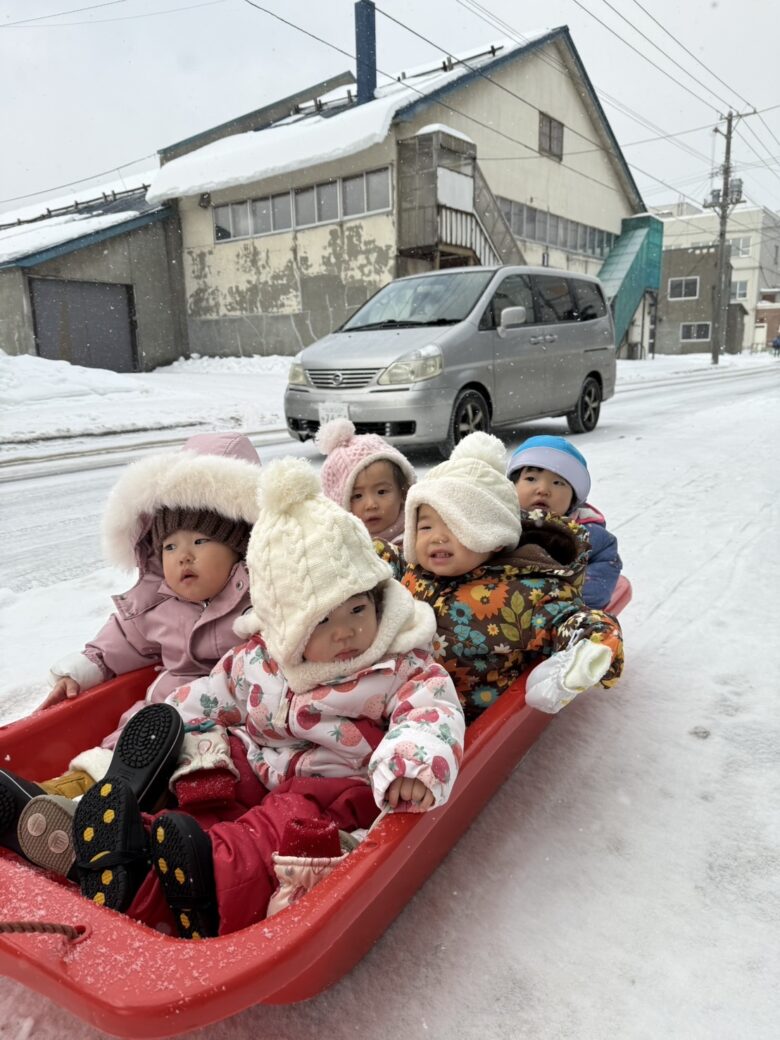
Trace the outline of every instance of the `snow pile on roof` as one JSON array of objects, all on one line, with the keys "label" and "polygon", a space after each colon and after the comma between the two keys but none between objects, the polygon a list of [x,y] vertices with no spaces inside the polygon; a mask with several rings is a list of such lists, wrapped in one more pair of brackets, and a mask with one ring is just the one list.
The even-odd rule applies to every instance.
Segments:
[{"label": "snow pile on roof", "polygon": [[25,221],[44,216],[50,212],[54,213],[67,207],[81,206],[102,196],[109,197],[125,194],[149,184],[159,167],[155,164],[147,169],[130,175],[126,174],[118,178],[87,185],[82,185],[60,195],[50,197],[9,210],[0,210],[0,226],[19,220]]},{"label": "snow pile on roof", "polygon": [[492,45],[494,53],[457,55],[449,72],[441,67],[421,72],[407,71],[403,78],[378,88],[373,101],[347,109],[331,116],[316,115],[291,117],[263,130],[246,132],[222,139],[165,164],[153,179],[146,198],[153,202],[192,195],[256,181],[355,154],[383,141],[397,112],[408,105],[494,61],[497,53],[502,58],[527,46],[531,39],[547,34],[550,30],[545,30],[521,43],[501,41]]},{"label": "snow pile on roof", "polygon": [[139,215],[138,211],[125,211],[98,215],[70,214],[49,219],[34,223],[17,225],[0,231],[0,264],[48,249],[132,219]]},{"label": "snow pile on roof", "polygon": [[474,145],[474,140],[464,133],[445,124],[439,123],[433,123],[420,128],[415,135],[416,136],[437,132],[447,133],[451,136],[465,141]]},{"label": "snow pile on roof", "polygon": [[[0,264],[49,249],[133,219],[153,208],[140,192],[151,180],[155,170],[148,170],[140,173],[87,187],[12,211],[0,213]],[[61,212],[71,207],[72,212]]]}]

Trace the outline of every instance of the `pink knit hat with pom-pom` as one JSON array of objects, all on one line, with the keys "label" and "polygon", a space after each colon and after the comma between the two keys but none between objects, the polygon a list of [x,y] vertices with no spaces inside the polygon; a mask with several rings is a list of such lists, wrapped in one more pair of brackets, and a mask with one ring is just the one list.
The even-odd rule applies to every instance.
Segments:
[{"label": "pink knit hat with pom-pom", "polygon": [[416,482],[416,475],[413,467],[401,452],[376,434],[356,434],[354,423],[347,419],[337,418],[323,425],[318,432],[315,443],[319,450],[327,457],[321,468],[320,479],[324,494],[349,511],[353,487],[358,474],[368,466],[377,461],[387,461],[396,465],[401,471],[409,487]]}]

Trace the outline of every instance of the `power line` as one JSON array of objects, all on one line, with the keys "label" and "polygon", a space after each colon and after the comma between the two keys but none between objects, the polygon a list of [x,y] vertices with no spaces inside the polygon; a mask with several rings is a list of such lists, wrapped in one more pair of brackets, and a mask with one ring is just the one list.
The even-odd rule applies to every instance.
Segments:
[{"label": "power line", "polygon": [[635,24],[618,10],[609,0],[601,0],[604,4],[669,61],[683,72],[696,83],[710,93],[728,108],[732,107],[731,103],[725,99],[720,97],[713,89],[696,77],[666,51],[661,46],[657,44],[648,36]]},{"label": "power line", "polygon": [[[670,54],[649,38],[640,28],[635,25],[624,15],[608,0],[601,0],[604,4],[624,21],[649,43],[654,47],[678,68],[679,68],[695,82],[709,92],[730,109],[732,108],[731,103],[727,101],[704,83],[673,58]],[[756,138],[762,146],[768,151],[765,143],[759,136],[751,126],[747,124],[749,130]],[[761,157],[753,145],[741,135],[740,136],[743,141],[760,160]],[[689,54],[694,57],[690,51],[681,44],[677,40],[672,34],[668,34],[676,42]],[[715,77],[722,83],[732,92],[737,94],[738,97],[743,97],[734,91],[719,77]],[[751,109],[755,107],[748,101],[746,103]],[[643,11],[642,4],[638,4]],[[658,25],[657,20],[653,19]],[[635,4],[638,1],[634,0]],[[751,114],[746,112],[746,115]]]},{"label": "power line", "polygon": [[[482,70],[469,64],[465,59],[452,59],[457,63],[484,79],[537,113],[544,111],[505,85],[498,82]],[[376,11],[384,17],[421,40],[441,51],[447,53],[445,49],[426,36],[392,16],[375,4]],[[594,145],[597,151],[603,151],[603,145],[567,124],[561,124],[571,133]],[[567,154],[583,154],[577,152]]]},{"label": "power line", "polygon": [[[500,18],[477,0],[467,0],[467,3],[462,0],[455,0],[467,10],[495,28],[497,27],[502,28],[516,38],[524,39],[523,35],[503,19]],[[657,130],[661,129],[650,122],[640,115],[634,112],[626,106],[609,95],[598,87],[598,92],[606,101],[631,118],[640,123],[653,129]],[[672,139],[671,135],[663,135],[669,137],[671,143],[692,155],[694,155],[711,165],[710,159],[694,149],[689,148],[686,144]],[[636,50],[621,37],[607,26],[600,19],[596,18],[596,20],[625,43],[634,50]],[[569,74],[568,70],[560,63],[554,62],[547,62],[560,71]],[[774,110],[780,106],[780,105],[774,105],[762,110],[760,113],[756,112],[761,118],[761,113],[770,111]],[[762,158],[749,143],[751,142],[744,141],[759,159]],[[684,85],[677,83],[684,89],[688,90]],[[704,99],[698,99],[709,105]],[[582,7],[577,0],[573,1]],[[479,12],[485,12],[489,17],[484,14]],[[650,64],[656,64],[652,62]],[[674,77],[669,77],[673,79]]]},{"label": "power line", "polygon": [[156,158],[157,154],[156,152],[132,161],[114,166],[108,170],[93,174],[73,181],[43,189],[39,191],[6,199],[0,200],[0,204],[4,204],[23,200],[48,194],[54,191],[78,185],[102,176],[106,176],[111,173],[118,172],[121,170],[150,158]]},{"label": "power line", "polygon": [[180,7],[112,18],[84,20],[68,22],[55,23],[48,25],[18,25],[18,29],[48,29],[86,25],[92,26],[131,20],[143,19],[165,15],[169,13],[188,12],[204,7],[213,6],[227,2],[227,0],[204,0],[204,2]]},{"label": "power line", "polygon": [[7,28],[21,25],[25,25],[31,22],[35,22],[96,9],[108,6],[113,6],[127,1],[125,0],[106,0],[106,2],[70,10],[32,18],[22,19],[15,22],[0,23],[0,28]]},{"label": "power line", "polygon": [[[493,126],[457,109],[438,98],[437,105],[519,146],[527,151],[534,152],[537,158],[536,150],[524,142],[507,134]],[[352,54],[324,39],[251,0],[244,0],[245,3],[267,14],[292,28],[356,61],[356,55]],[[562,163],[560,164],[574,174],[617,194],[622,194],[621,190],[575,168]],[[403,87],[412,91],[421,97],[427,99],[429,95],[410,84],[408,80],[403,82]],[[399,82],[397,77],[377,67],[376,71],[393,82]]]},{"label": "power line", "polygon": [[725,87],[739,98],[743,102],[752,108],[752,104],[734,88],[727,83],[702,61],[658,20],[652,13],[637,0],[631,0],[638,7],[668,36],[700,66]]},{"label": "power line", "polygon": [[571,0],[576,6],[595,20],[645,61],[651,65],[701,103],[717,112],[719,111],[712,103],[703,98],[680,81],[670,73],[665,70],[635,46],[630,43],[615,30],[591,11],[579,0]]},{"label": "power line", "polygon": [[[506,33],[517,42],[528,42],[528,38],[518,30],[476,0],[455,0],[458,4],[485,23]],[[662,129],[609,94],[596,84],[595,89],[599,98],[632,120],[664,136],[668,136]],[[550,67],[570,78],[570,70],[561,62],[551,55],[540,54],[539,58]],[[709,162],[709,158],[684,142],[672,140],[671,143],[683,151],[705,162]]]},{"label": "power line", "polygon": [[[709,123],[672,134],[663,134],[653,137],[621,144],[621,151],[627,148],[663,140],[669,140],[673,138],[711,128],[711,124]],[[480,162],[487,161],[511,160],[526,161],[535,157],[531,156],[480,156]],[[604,150],[602,145],[595,148],[571,151],[567,151],[568,156],[582,155]]]}]

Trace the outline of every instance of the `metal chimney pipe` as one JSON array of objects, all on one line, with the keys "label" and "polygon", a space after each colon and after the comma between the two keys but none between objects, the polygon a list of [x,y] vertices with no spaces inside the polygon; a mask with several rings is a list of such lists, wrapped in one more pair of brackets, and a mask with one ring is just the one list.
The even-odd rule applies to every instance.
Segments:
[{"label": "metal chimney pipe", "polygon": [[376,59],[375,4],[370,0],[358,0],[355,4],[356,63],[357,83],[357,103],[361,104],[373,100],[377,84]]}]

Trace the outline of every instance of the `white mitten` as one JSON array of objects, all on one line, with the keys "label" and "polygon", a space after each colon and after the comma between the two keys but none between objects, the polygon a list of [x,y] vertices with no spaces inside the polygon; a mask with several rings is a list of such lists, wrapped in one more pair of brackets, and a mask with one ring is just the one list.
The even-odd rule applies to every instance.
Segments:
[{"label": "white mitten", "polygon": [[235,780],[239,780],[239,773],[231,758],[227,731],[221,727],[215,726],[203,731],[189,731],[185,733],[176,768],[169,781],[169,789],[174,792],[176,783],[184,777],[202,771],[227,770]]},{"label": "white mitten", "polygon": [[75,652],[65,656],[49,668],[49,680],[53,686],[60,678],[69,677],[73,679],[79,684],[81,691],[87,690],[104,681],[104,675],[100,668],[84,654],[79,652]]},{"label": "white mitten", "polygon": [[552,714],[557,713],[580,693],[596,684],[609,669],[613,655],[606,645],[586,640],[553,655],[535,667],[526,683],[526,704],[541,711]]},{"label": "white mitten", "polygon": [[278,887],[271,897],[265,917],[269,917],[292,905],[317,885],[320,881],[329,876],[346,857],[347,853],[334,857],[307,857],[283,856],[278,853],[273,853],[274,871],[279,883]]}]

